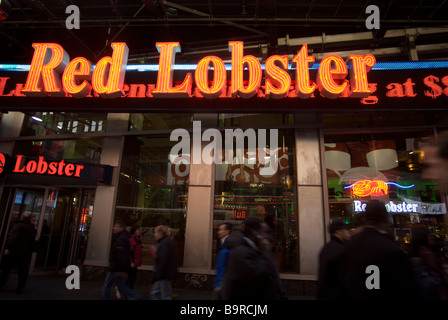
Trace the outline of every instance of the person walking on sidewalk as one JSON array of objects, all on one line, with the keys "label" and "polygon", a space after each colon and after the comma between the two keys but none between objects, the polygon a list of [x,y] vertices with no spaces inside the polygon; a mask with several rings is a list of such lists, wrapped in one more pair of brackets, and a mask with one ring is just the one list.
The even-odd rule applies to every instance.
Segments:
[{"label": "person walking on sidewalk", "polygon": [[276,269],[270,255],[271,246],[269,240],[263,236],[263,228],[262,221],[255,217],[249,217],[244,221],[242,234],[234,233],[229,237],[227,245],[231,251],[224,278],[224,289],[223,300],[276,300],[276,288],[275,283]]},{"label": "person walking on sidewalk", "polygon": [[130,288],[128,281],[128,273],[130,269],[130,252],[129,233],[125,230],[126,225],[122,222],[115,222],[113,229],[112,244],[111,244],[109,260],[109,270],[102,288],[102,300],[110,300],[111,288],[115,284],[121,294],[130,300],[139,300],[143,298],[141,294]]},{"label": "person walking on sidewalk", "polygon": [[172,300],[172,282],[175,278],[177,274],[177,263],[175,245],[169,234],[171,229],[168,226],[160,225],[155,228],[154,236],[158,244],[158,245],[155,257],[154,268],[154,273],[152,281],[152,286],[150,298],[152,300]]},{"label": "person walking on sidewalk", "polygon": [[142,244],[141,231],[139,226],[132,226],[130,233],[131,235],[129,239],[130,245],[130,254],[131,262],[129,274],[129,285],[133,290],[137,274],[137,269],[141,266],[142,262]]},{"label": "person walking on sidewalk", "polygon": [[4,287],[9,277],[11,271],[14,266],[16,266],[18,270],[18,282],[16,291],[17,295],[22,293],[27,281],[32,254],[35,243],[35,228],[31,221],[31,215],[25,212],[21,214],[20,219],[13,227],[6,244],[2,264],[2,272],[0,276],[0,290]]},{"label": "person walking on sidewalk", "polygon": [[229,250],[226,246],[225,242],[231,233],[233,229],[232,223],[223,223],[218,226],[218,246],[216,258],[216,274],[213,285],[214,289],[212,295],[212,300],[222,300],[222,295],[221,291],[222,287],[222,283],[229,254]]}]

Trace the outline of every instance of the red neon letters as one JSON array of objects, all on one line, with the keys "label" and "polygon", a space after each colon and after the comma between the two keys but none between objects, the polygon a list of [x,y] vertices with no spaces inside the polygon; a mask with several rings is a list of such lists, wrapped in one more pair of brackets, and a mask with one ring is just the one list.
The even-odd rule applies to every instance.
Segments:
[{"label": "red neon letters", "polygon": [[[173,85],[175,55],[181,51],[179,42],[159,42],[155,44],[160,54],[156,87],[145,96],[159,98],[189,98],[194,93],[207,98],[230,97],[250,98],[257,95],[278,99],[295,96],[304,99],[311,97],[317,88],[324,97],[333,99],[341,96],[348,97],[367,98],[372,92],[366,75],[374,65],[376,61],[373,55],[350,55],[346,63],[341,57],[334,55],[327,56],[320,63],[315,81],[311,81],[309,68],[315,61],[314,57],[308,55],[308,48],[305,43],[291,61],[295,71],[294,82],[289,72],[288,56],[273,55],[266,60],[263,84],[263,73],[260,61],[252,55],[244,55],[244,43],[240,41],[228,41],[231,58],[230,85],[227,89],[227,72],[224,62],[217,56],[206,56],[198,62],[194,76],[190,73],[186,74],[179,85]],[[96,95],[105,98],[116,98],[124,95],[124,80],[129,50],[125,43],[113,42],[111,46],[113,50],[112,55],[101,58],[94,67],[86,58],[78,57],[71,61],[68,55],[60,45],[55,43],[33,43],[35,50],[25,86],[22,91],[26,96],[63,96],[68,95],[79,98],[89,96],[93,90]],[[259,93],[260,88],[265,89],[265,95]],[[209,74],[213,74],[213,80],[209,79]],[[350,74],[350,79],[345,78]]]},{"label": "red neon letters", "polygon": [[26,165],[22,164],[23,155],[18,155],[14,168],[13,172],[16,173],[42,174],[54,175],[72,177],[80,177],[80,172],[84,169],[84,165],[78,165],[67,163],[63,160],[59,162],[51,162],[49,163],[41,156],[38,157],[38,161],[33,161],[35,160],[28,161]]}]

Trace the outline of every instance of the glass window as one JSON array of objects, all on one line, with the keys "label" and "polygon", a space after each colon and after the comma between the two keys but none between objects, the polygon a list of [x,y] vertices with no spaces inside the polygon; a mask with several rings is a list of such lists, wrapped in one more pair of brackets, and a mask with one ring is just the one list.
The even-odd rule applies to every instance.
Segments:
[{"label": "glass window", "polygon": [[[280,272],[291,272],[298,273],[299,269],[297,225],[294,162],[294,131],[277,130],[277,146],[269,145],[273,132],[266,130],[267,135],[265,147],[258,146],[260,135],[257,134],[257,148],[253,149],[249,148],[247,142],[243,147],[233,144],[234,157],[228,163],[216,164],[215,179],[214,226],[213,235],[213,259],[216,255],[216,245],[218,240],[217,231],[219,224],[226,222],[232,223],[235,231],[240,229],[245,218],[249,216],[255,216],[269,224],[272,230],[275,245],[273,254]],[[261,169],[269,166],[270,162],[260,161],[260,147],[266,152],[265,159],[270,157],[271,151],[276,149],[278,158],[277,166],[270,166],[273,170],[267,173]],[[242,155],[239,161],[238,155]]]},{"label": "glass window", "polygon": [[445,231],[446,207],[440,195],[439,186],[435,183],[426,181],[421,178],[422,164],[422,147],[428,144],[432,131],[415,131],[411,133],[384,133],[341,135],[329,134],[325,135],[325,156],[329,191],[330,219],[342,219],[354,225],[359,224],[359,216],[365,209],[366,202],[371,199],[378,199],[385,203],[393,223],[393,237],[403,245],[409,244],[413,228],[418,227],[426,228],[436,239],[445,240]]},{"label": "glass window", "polygon": [[219,119],[220,127],[244,127],[251,126],[249,127],[258,126],[267,126],[280,125],[293,124],[293,114],[219,114]]},{"label": "glass window", "polygon": [[155,130],[164,130],[180,128],[192,128],[192,114],[181,114],[177,113],[161,114],[156,113],[152,114],[146,113],[132,113],[130,116],[130,131]]},{"label": "glass window", "polygon": [[79,113],[57,112],[37,112],[35,113],[26,113],[24,119],[21,136],[42,136],[62,134],[83,134],[97,132],[104,132],[106,128],[107,113]]},{"label": "glass window", "polygon": [[60,159],[69,160],[83,160],[95,163],[99,163],[101,155],[102,145],[102,139],[80,138],[82,139],[64,140],[45,140],[23,141],[16,141],[14,148],[14,155],[23,155],[29,157],[35,157],[42,156],[47,159],[62,160]]},{"label": "glass window", "polygon": [[389,127],[389,128],[417,126],[432,125],[436,123],[446,124],[447,120],[447,115],[443,113],[435,111],[421,111],[407,112],[405,117],[401,111],[376,111],[374,112],[354,112],[341,115],[341,113],[331,114],[324,114],[322,117],[323,125],[325,129],[334,128],[372,128]]},{"label": "glass window", "polygon": [[148,249],[156,243],[153,235],[156,225],[168,225],[171,229],[171,236],[177,246],[177,253],[179,266],[183,263],[186,216],[189,166],[184,164],[171,163],[169,156],[172,148],[177,142],[172,142],[168,137],[126,137],[121,168],[115,218],[126,222],[129,227],[136,225],[141,227],[143,242],[143,264],[152,265],[154,260]]}]

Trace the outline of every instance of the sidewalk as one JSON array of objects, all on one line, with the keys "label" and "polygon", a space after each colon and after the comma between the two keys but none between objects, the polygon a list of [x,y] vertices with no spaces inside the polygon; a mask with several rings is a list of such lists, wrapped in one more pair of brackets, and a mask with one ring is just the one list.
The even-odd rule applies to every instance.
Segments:
[{"label": "sidewalk", "polygon": [[[101,300],[101,290],[103,283],[96,281],[80,281],[80,289],[68,290],[65,285],[65,281],[68,275],[62,274],[47,274],[39,275],[33,274],[29,276],[27,284],[23,293],[19,295],[15,291],[17,283],[17,275],[12,273],[6,285],[0,293],[0,300]],[[173,292],[174,300],[211,300],[211,292],[206,290],[173,288]],[[136,285],[135,290],[144,295],[145,299],[149,300],[149,286]],[[291,300],[311,300],[315,298],[311,297],[293,296],[288,298]],[[112,294],[112,299],[116,299],[113,289]]]}]

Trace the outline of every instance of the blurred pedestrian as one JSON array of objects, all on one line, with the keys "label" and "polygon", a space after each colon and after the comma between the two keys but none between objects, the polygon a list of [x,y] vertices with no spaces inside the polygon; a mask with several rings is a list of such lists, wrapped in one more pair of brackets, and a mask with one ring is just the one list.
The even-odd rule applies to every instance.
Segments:
[{"label": "blurred pedestrian", "polygon": [[131,261],[129,275],[129,284],[130,288],[134,289],[134,286],[137,274],[138,267],[142,266],[142,245],[141,230],[139,226],[133,226],[130,231],[130,236],[129,240],[130,244],[130,257]]},{"label": "blurred pedestrian", "polygon": [[262,221],[254,217],[249,217],[244,221],[242,234],[233,233],[231,237],[227,240],[227,247],[231,250],[224,279],[224,285],[223,300],[272,300],[276,298],[275,275],[276,270],[273,262],[270,256],[271,247],[269,241],[262,234]]},{"label": "blurred pedestrian", "polygon": [[232,223],[221,223],[218,227],[218,242],[216,258],[216,273],[213,285],[214,289],[212,295],[212,300],[221,300],[222,298],[221,294],[222,284],[229,253],[229,249],[226,246],[226,240],[230,235],[233,229]]},{"label": "blurred pedestrian", "polygon": [[330,241],[324,245],[319,255],[319,268],[318,287],[317,298],[320,300],[332,300],[343,299],[344,295],[344,286],[342,280],[341,266],[342,262],[342,258],[347,244],[350,240],[351,237],[350,226],[341,220],[332,220],[329,225],[328,230],[330,234]]},{"label": "blurred pedestrian", "polygon": [[34,226],[31,221],[31,215],[24,211],[20,216],[19,220],[13,227],[8,237],[5,248],[2,263],[2,271],[0,275],[0,289],[2,289],[6,283],[13,268],[16,267],[18,271],[18,281],[16,291],[17,294],[22,294],[27,282],[31,258],[36,242],[35,237],[36,235]]},{"label": "blurred pedestrian", "polygon": [[430,236],[428,231],[424,229],[414,229],[412,232],[412,239],[411,244],[412,248],[411,255],[411,259],[417,279],[419,294],[419,298],[427,300],[448,300],[448,279],[443,264],[446,264],[446,259],[441,254],[436,252],[430,240]]},{"label": "blurred pedestrian", "polygon": [[424,151],[423,164],[422,178],[425,179],[431,180],[438,183],[442,194],[447,194],[448,189],[448,133],[443,133],[437,137],[428,145],[423,147],[422,150]]},{"label": "blurred pedestrian", "polygon": [[122,221],[114,222],[112,240],[109,258],[109,270],[107,273],[105,281],[102,288],[102,300],[110,300],[110,292],[113,285],[115,284],[121,295],[130,300],[139,300],[143,298],[141,294],[132,289],[129,285],[128,279],[131,261],[130,256],[130,249],[129,234],[126,230],[126,226]]},{"label": "blurred pedestrian", "polygon": [[269,244],[267,252],[266,252],[271,259],[274,267],[275,268],[274,272],[274,276],[273,280],[277,298],[281,300],[288,300],[285,290],[281,281],[279,273],[277,264],[274,257],[274,253],[281,251],[281,247],[278,240],[276,239],[274,230],[273,229],[274,225],[268,223],[266,219],[262,224],[262,236],[268,240]]},{"label": "blurred pedestrian", "polygon": [[172,282],[175,278],[177,274],[177,262],[175,245],[169,234],[171,234],[171,230],[168,226],[160,225],[155,228],[154,236],[158,244],[155,256],[154,269],[154,273],[152,281],[151,296],[151,300],[172,300]]},{"label": "blurred pedestrian", "polygon": [[[390,227],[388,213],[385,206],[381,201],[375,200],[370,200],[367,204],[364,216],[364,227],[360,233],[352,237],[346,248],[343,259],[342,268],[344,286],[347,288],[347,297],[350,299],[373,300],[398,299],[415,299],[417,290],[416,280],[413,271],[412,265],[408,256],[391,238],[388,234]],[[372,287],[372,282],[376,285]],[[371,270],[373,265],[373,273]]]}]

